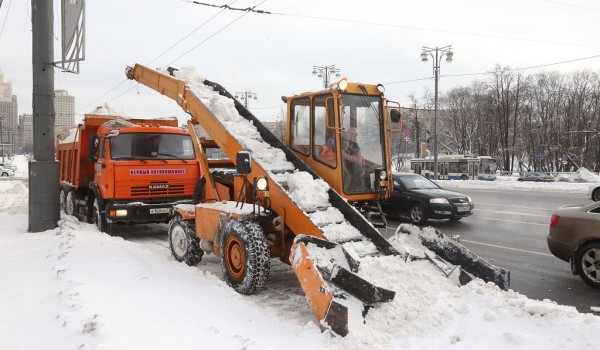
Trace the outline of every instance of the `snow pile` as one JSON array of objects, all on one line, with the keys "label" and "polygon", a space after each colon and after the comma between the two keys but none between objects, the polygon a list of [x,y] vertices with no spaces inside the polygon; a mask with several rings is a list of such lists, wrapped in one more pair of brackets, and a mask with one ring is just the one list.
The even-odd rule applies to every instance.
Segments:
[{"label": "snow pile", "polygon": [[[278,349],[284,344],[286,349],[503,349],[593,349],[597,347],[600,317],[578,313],[575,308],[557,305],[553,302],[531,300],[513,291],[505,292],[490,284],[478,280],[459,288],[425,260],[405,261],[398,257],[362,258],[358,274],[396,292],[395,300],[370,309],[363,324],[361,316],[352,320],[351,333],[346,337],[334,337],[322,332],[290,267],[273,261],[271,274],[264,289],[251,296],[238,295],[221,279],[219,260],[213,254],[205,256],[197,268],[178,263],[170,256],[167,238],[162,235],[154,245],[146,245],[147,238],[136,243],[101,233],[93,226],[64,215],[57,229],[39,233],[27,233],[26,203],[11,203],[20,209],[13,213],[7,212],[12,198],[26,198],[27,189],[17,179],[1,182],[0,209],[0,275],[4,276],[0,296],[0,348],[18,349],[134,349],[194,348],[198,347],[230,349]],[[400,235],[392,239],[393,245],[409,243],[415,239],[412,233]]]},{"label": "snow pile", "polygon": [[104,103],[103,105],[98,106],[93,110],[86,114],[101,115],[112,116],[116,116],[127,117],[128,114],[123,110],[114,107],[108,103]]},{"label": "snow pile", "polygon": [[588,169],[584,168],[579,168],[576,172],[571,175],[569,179],[570,182],[574,182],[581,183],[579,182],[590,183],[596,183],[600,182],[600,177],[597,175],[589,171]]},{"label": "snow pile", "polygon": [[15,177],[28,177],[28,170],[29,166],[30,156],[24,155],[16,155],[12,160],[12,164],[16,166],[18,168],[15,172]]},{"label": "snow pile", "polygon": [[[222,124],[229,132],[246,150],[251,151],[255,160],[267,171],[273,171],[277,172],[294,170],[294,166],[286,160],[285,153],[281,150],[272,147],[263,141],[256,127],[248,120],[240,116],[235,107],[234,100],[221,95],[212,88],[204,84],[205,77],[192,67],[184,67],[174,73],[175,77],[180,80],[184,81],[194,94],[211,112]],[[170,73],[162,71],[165,75]]]},{"label": "snow pile", "polygon": [[483,189],[503,189],[510,190],[533,191],[571,192],[574,193],[586,193],[590,184],[584,183],[554,182],[529,182],[525,181],[521,182],[517,181],[508,177],[504,177],[494,181],[464,180],[441,180],[433,181],[443,188],[450,189],[470,188]]}]

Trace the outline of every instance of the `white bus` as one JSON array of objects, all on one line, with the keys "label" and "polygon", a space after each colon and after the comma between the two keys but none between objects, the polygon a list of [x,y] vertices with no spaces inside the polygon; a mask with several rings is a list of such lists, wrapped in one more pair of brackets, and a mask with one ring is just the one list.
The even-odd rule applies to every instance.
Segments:
[{"label": "white bus", "polygon": [[[492,181],[496,180],[496,168],[497,170],[496,160],[488,156],[470,157],[459,155],[443,155],[438,158],[438,177],[442,180],[481,180]],[[422,175],[429,178],[434,178],[434,159],[431,157],[425,158],[411,159],[411,169],[414,173]]]}]

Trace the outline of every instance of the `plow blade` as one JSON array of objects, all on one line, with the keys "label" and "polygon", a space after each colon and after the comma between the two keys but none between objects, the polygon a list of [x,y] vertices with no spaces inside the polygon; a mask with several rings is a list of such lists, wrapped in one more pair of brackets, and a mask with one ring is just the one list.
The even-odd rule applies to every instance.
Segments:
[{"label": "plow blade", "polygon": [[[496,266],[486,261],[453,239],[437,230],[432,229],[428,230],[420,230],[418,235],[422,245],[433,252],[448,263],[459,266],[461,270],[460,275],[461,284],[466,284],[471,279],[466,273],[475,277],[480,278],[486,282],[491,282],[497,285],[500,289],[506,290],[510,290],[510,271]],[[401,224],[397,232],[410,233],[410,230],[405,229]]]},{"label": "plow blade", "polygon": [[393,301],[396,292],[375,286],[354,273],[358,268],[358,263],[338,244],[310,236],[300,235],[294,241],[291,258],[292,266],[310,304],[323,329],[329,328],[337,334],[344,336],[348,333],[348,308],[345,304],[355,305],[357,301],[363,304],[362,314],[364,315],[369,308],[378,303]]}]

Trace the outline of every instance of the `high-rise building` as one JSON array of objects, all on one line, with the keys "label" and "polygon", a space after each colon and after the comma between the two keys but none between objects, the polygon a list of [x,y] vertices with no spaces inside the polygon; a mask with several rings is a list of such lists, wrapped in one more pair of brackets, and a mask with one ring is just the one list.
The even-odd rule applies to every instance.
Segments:
[{"label": "high-rise building", "polygon": [[4,81],[4,75],[0,69],[0,141],[2,152],[5,154],[13,153],[13,143],[14,145],[17,137],[18,109],[17,96],[12,94],[12,81]]},{"label": "high-rise building", "polygon": [[55,124],[54,128],[55,138],[59,135],[63,138],[67,137],[70,129],[74,127],[75,121],[75,96],[70,96],[66,90],[55,90],[55,98],[54,102],[55,116]]},{"label": "high-rise building", "polygon": [[17,142],[19,146],[21,151],[28,153],[33,152],[33,116],[30,114],[25,114],[20,116],[19,117],[18,137]]}]

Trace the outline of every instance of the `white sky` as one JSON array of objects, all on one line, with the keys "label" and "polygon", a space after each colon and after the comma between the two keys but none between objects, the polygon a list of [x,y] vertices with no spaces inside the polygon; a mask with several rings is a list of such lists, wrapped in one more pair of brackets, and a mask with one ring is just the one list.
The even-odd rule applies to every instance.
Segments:
[{"label": "white sky", "polygon": [[[160,58],[155,58],[221,10],[179,0],[129,1],[87,1],[87,53],[79,75],[55,72],[55,89],[67,89],[76,99],[76,113],[82,114],[105,102],[128,112],[130,116],[153,117],[177,115],[182,121],[188,118],[172,100],[128,81],[114,89],[124,78],[125,67],[138,62],[152,67],[195,66],[210,80],[218,82],[231,92],[252,90],[258,94],[258,100],[250,100],[251,111],[261,119],[274,119],[283,105],[279,96],[321,89],[322,80],[311,74],[313,65],[336,65],[349,80],[367,83],[387,83],[432,77],[432,62],[424,64],[420,61],[421,46],[438,46],[453,45],[454,62],[442,62],[441,74],[453,75],[485,72],[497,64],[513,67],[530,67],[600,55],[600,28],[597,19],[600,14],[600,4],[591,0],[523,0],[483,1],[479,0],[383,1],[260,1],[210,2],[244,8],[261,4],[258,9],[287,15],[249,13],[233,23],[244,12],[224,11]],[[0,12],[0,68],[13,83],[14,93],[18,95],[19,114],[31,112],[31,29],[29,0],[4,0]],[[411,92],[420,98],[426,89],[433,91],[434,81],[430,80],[385,85],[387,97],[407,105]],[[600,57],[525,71],[556,70],[568,72],[578,69],[599,70]],[[440,81],[440,92],[455,86],[463,86],[479,76],[443,77]],[[60,22],[58,18],[60,1],[55,0],[56,27]],[[58,61],[59,49],[54,53]]]}]

